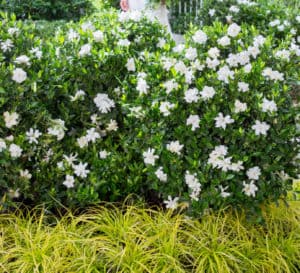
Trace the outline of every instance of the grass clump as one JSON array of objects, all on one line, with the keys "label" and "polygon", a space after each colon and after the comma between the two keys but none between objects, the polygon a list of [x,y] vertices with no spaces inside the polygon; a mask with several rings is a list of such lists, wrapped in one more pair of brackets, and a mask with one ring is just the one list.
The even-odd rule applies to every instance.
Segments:
[{"label": "grass clump", "polygon": [[45,272],[53,273],[72,272],[134,272],[138,273],[147,272],[247,272],[299,272],[300,264],[300,226],[299,222],[300,212],[299,205],[287,208],[282,205],[278,207],[272,206],[264,209],[264,223],[260,225],[254,225],[249,223],[245,215],[231,211],[224,211],[217,213],[209,213],[200,220],[191,219],[183,215],[132,206],[120,207],[97,207],[79,216],[69,213],[59,220],[39,209],[26,214],[22,213],[0,215],[0,272],[16,272],[20,273]]}]

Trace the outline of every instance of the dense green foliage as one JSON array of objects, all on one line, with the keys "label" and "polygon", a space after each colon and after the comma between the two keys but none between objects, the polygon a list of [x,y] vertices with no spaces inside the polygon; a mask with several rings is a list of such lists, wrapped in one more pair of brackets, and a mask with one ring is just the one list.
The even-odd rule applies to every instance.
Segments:
[{"label": "dense green foliage", "polygon": [[79,20],[81,16],[85,15],[91,12],[92,8],[92,3],[88,0],[0,0],[0,10],[7,11],[7,12],[16,14],[17,18],[22,19],[30,18],[36,20],[55,20],[59,19],[70,20]]},{"label": "dense green foliage", "polygon": [[[204,28],[205,33],[194,29],[187,35],[187,45],[176,47],[158,23],[152,23],[138,14],[118,14],[112,11],[89,21],[64,26],[48,39],[39,38],[40,29],[37,24],[23,23],[8,17],[2,18],[0,31],[1,49],[0,105],[1,109],[0,128],[1,135],[0,188],[3,203],[7,205],[15,201],[23,201],[30,204],[47,203],[50,207],[58,202],[71,207],[83,207],[101,200],[115,201],[124,199],[129,193],[134,193],[150,202],[165,203],[168,208],[175,209],[179,203],[186,203],[191,213],[198,214],[208,208],[219,208],[225,205],[244,206],[254,211],[266,200],[276,201],[291,188],[292,181],[289,176],[295,177],[297,173],[295,158],[299,150],[297,142],[296,121],[297,108],[293,106],[289,91],[289,81],[294,77],[299,59],[299,48],[293,36],[287,35],[282,43],[274,42],[273,36],[262,37],[254,27],[217,24]],[[229,46],[219,40],[223,35],[229,35]]]},{"label": "dense green foliage", "polygon": [[70,214],[58,220],[51,216],[37,210],[27,215],[0,215],[0,271],[4,273],[47,273],[70,273],[74,272],[83,273],[101,273],[106,272],[133,273],[159,273],[163,272],[184,273],[262,273],[298,273],[300,266],[300,227],[299,222],[300,212],[299,208],[289,209],[282,206],[267,208],[264,213],[265,221],[263,225],[251,225],[245,216],[227,212],[206,215],[202,221],[193,220],[180,215],[173,216],[169,213],[132,207],[110,208],[100,207],[78,217]]}]

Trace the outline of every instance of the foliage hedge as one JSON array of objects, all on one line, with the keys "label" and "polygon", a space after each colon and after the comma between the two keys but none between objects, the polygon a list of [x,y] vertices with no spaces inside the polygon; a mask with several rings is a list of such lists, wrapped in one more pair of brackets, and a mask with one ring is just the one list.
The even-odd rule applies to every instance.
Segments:
[{"label": "foliage hedge", "polygon": [[[294,107],[289,92],[289,80],[295,73],[299,59],[299,44],[295,44],[294,37],[289,35],[278,45],[273,43],[273,36],[261,37],[255,27],[215,24],[202,30],[193,29],[188,35],[186,45],[176,47],[158,23],[149,21],[138,13],[119,14],[112,11],[78,24],[69,24],[47,40],[39,38],[36,25],[17,21],[12,17],[2,15],[0,34],[1,45],[0,58],[0,105],[1,109],[0,128],[0,190],[4,206],[20,201],[30,204],[46,203],[50,207],[59,203],[71,207],[83,207],[99,201],[113,201],[122,200],[129,194],[134,193],[150,202],[165,204],[167,208],[175,209],[181,203],[188,207],[191,214],[198,214],[209,208],[216,209],[226,205],[241,206],[254,210],[264,201],[276,201],[287,193],[298,170],[295,159],[299,151],[296,115],[299,108]],[[228,46],[219,40],[226,35],[230,36]],[[290,59],[285,59],[286,50]]]},{"label": "foliage hedge", "polygon": [[81,16],[85,15],[91,12],[93,8],[92,3],[88,0],[0,0],[0,10],[16,14],[17,18],[22,19],[30,18],[36,20],[55,20],[59,19],[70,20],[79,20]]}]

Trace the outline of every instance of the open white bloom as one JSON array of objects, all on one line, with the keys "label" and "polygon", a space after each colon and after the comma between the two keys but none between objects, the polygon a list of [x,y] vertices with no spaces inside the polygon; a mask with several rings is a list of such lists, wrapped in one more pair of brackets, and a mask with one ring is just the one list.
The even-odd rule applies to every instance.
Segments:
[{"label": "open white bloom", "polygon": [[71,154],[68,156],[64,154],[63,157],[65,161],[66,161],[68,165],[72,166],[75,161],[76,163],[78,155],[77,153],[75,154]]},{"label": "open white bloom", "polygon": [[171,112],[169,111],[172,109],[174,109],[175,105],[176,104],[173,104],[167,101],[163,102],[161,102],[159,109],[160,111],[165,117],[170,115]]},{"label": "open white bloom", "polygon": [[239,162],[233,163],[231,164],[230,169],[231,170],[237,172],[238,172],[244,169],[243,162],[241,161],[237,161]]},{"label": "open white bloom", "polygon": [[15,27],[10,28],[8,30],[8,34],[12,36],[16,34],[16,36],[19,32],[20,31],[19,28]]},{"label": "open white bloom", "polygon": [[18,83],[20,83],[24,82],[27,78],[27,74],[24,70],[20,68],[16,68],[13,72],[12,79],[13,80]]},{"label": "open white bloom", "polygon": [[73,164],[74,174],[75,172],[76,176],[83,178],[86,178],[89,172],[90,172],[87,168],[88,163],[84,163],[80,162],[79,163],[78,165]]},{"label": "open white bloom", "polygon": [[204,63],[203,65],[198,59],[194,61],[191,65],[194,70],[199,71],[203,71],[203,70],[205,67]]},{"label": "open white bloom", "polygon": [[128,71],[136,72],[134,71],[136,71],[136,68],[134,58],[130,58],[127,60],[126,67]]},{"label": "open white bloom", "polygon": [[162,58],[162,67],[167,71],[169,71],[174,64],[175,66],[176,61],[177,60],[173,58],[163,57]]},{"label": "open white bloom", "polygon": [[193,79],[195,78],[194,73],[194,71],[190,68],[188,69],[187,70],[184,75],[185,77],[185,83],[190,84],[192,84]]},{"label": "open white bloom", "polygon": [[23,150],[20,148],[21,147],[15,144],[11,144],[9,147],[9,150],[11,157],[16,158],[20,157],[22,153]]},{"label": "open white bloom", "polygon": [[99,152],[99,155],[100,159],[105,159],[112,153],[110,153],[105,150],[103,150]]},{"label": "open white bloom", "polygon": [[177,45],[171,50],[175,53],[182,53],[184,51],[185,47],[185,45],[181,43]]},{"label": "open white bloom", "polygon": [[229,37],[228,36],[224,36],[222,37],[217,40],[218,44],[224,47],[230,45],[231,41]]},{"label": "open white bloom", "polygon": [[90,55],[92,47],[90,44],[86,44],[82,46],[79,52],[79,56],[82,57],[89,55]]},{"label": "open white bloom", "polygon": [[208,68],[215,70],[218,65],[220,64],[220,61],[216,58],[210,59],[212,58],[207,57],[206,60],[206,64]]},{"label": "open white bloom", "polygon": [[197,115],[190,115],[187,120],[186,123],[189,127],[190,124],[192,127],[192,131],[194,131],[198,128],[200,128],[200,124],[199,126],[200,121],[200,117]]},{"label": "open white bloom", "polygon": [[114,120],[110,119],[109,123],[107,125],[106,130],[109,132],[113,131],[117,131],[118,129],[118,124],[116,120]]},{"label": "open white bloom", "polygon": [[80,90],[76,91],[76,92],[74,96],[70,96],[71,102],[77,101],[79,99],[83,98],[86,94],[83,90]]},{"label": "open white bloom", "polygon": [[242,92],[246,92],[249,91],[249,84],[244,82],[238,82],[238,91]]},{"label": "open white bloom", "polygon": [[102,42],[104,39],[104,33],[102,31],[98,30],[94,32],[93,31],[93,36],[95,41],[98,42]]},{"label": "open white bloom", "polygon": [[7,128],[11,128],[19,123],[18,118],[19,120],[19,114],[18,114],[15,112],[10,113],[6,111],[6,112],[3,113],[4,121],[5,121],[5,125]]},{"label": "open white bloom", "polygon": [[220,191],[221,193],[220,194],[222,198],[226,198],[230,196],[231,195],[228,191],[227,193],[228,186],[224,187],[223,186],[219,186]]},{"label": "open white bloom", "polygon": [[245,73],[247,73],[247,74],[251,72],[252,68],[252,66],[250,63],[246,65],[243,67]]},{"label": "open white bloom", "polygon": [[88,130],[87,129],[86,140],[89,142],[95,143],[98,138],[99,140],[100,136],[100,135],[98,132],[97,133],[95,128],[92,128]]},{"label": "open white bloom", "polygon": [[19,198],[21,194],[20,193],[20,189],[19,188],[15,190],[11,189],[9,189],[8,193],[10,198]]},{"label": "open white bloom", "polygon": [[11,50],[14,46],[12,41],[9,39],[8,39],[5,41],[0,43],[1,47],[1,49],[4,51],[2,52],[7,52],[11,51]]},{"label": "open white bloom", "polygon": [[17,64],[24,64],[28,66],[32,65],[31,64],[30,61],[30,58],[29,57],[25,55],[20,55],[22,56],[17,57],[15,61],[13,61]]},{"label": "open white bloom", "polygon": [[66,175],[65,180],[63,183],[63,185],[67,187],[68,188],[73,188],[74,186],[75,181],[74,176],[68,175]]},{"label": "open white bloom", "polygon": [[111,111],[112,110],[110,109],[115,107],[115,104],[113,100],[109,99],[108,95],[103,93],[98,93],[96,97],[94,98],[94,102],[98,108],[99,112],[105,114]]},{"label": "open white bloom", "polygon": [[26,169],[24,170],[20,170],[20,177],[25,179],[29,180],[33,177],[32,176],[28,170]]},{"label": "open white bloom", "polygon": [[234,112],[237,113],[243,112],[247,110],[247,104],[245,103],[240,102],[242,101],[236,100],[234,105],[235,109],[234,107]]},{"label": "open white bloom", "polygon": [[262,75],[267,79],[273,80],[275,81],[279,80],[277,81],[282,81],[284,80],[283,73],[281,73],[278,71],[272,70],[272,69],[268,67],[263,70]]},{"label": "open white bloom", "polygon": [[79,38],[80,36],[77,32],[72,29],[71,28],[67,34],[68,39],[69,41],[73,41]]},{"label": "open white bloom", "polygon": [[232,37],[236,37],[240,32],[241,31],[241,27],[235,23],[232,23],[228,28],[227,32],[228,36]]},{"label": "open white bloom", "polygon": [[201,184],[200,184],[198,179],[196,175],[197,174],[191,174],[188,170],[185,174],[185,182],[189,188],[192,192],[190,194],[190,198],[193,200],[197,201],[199,200],[199,196],[201,191]]},{"label": "open white bloom", "polygon": [[184,75],[188,70],[188,69],[184,63],[183,61],[180,61],[176,62],[176,63],[174,67],[177,73]]},{"label": "open white bloom", "polygon": [[92,22],[88,21],[83,23],[82,22],[81,28],[84,32],[85,30],[85,32],[91,30],[89,31],[94,31],[95,29],[95,27]]},{"label": "open white bloom", "polygon": [[156,170],[155,174],[160,181],[163,182],[167,182],[167,174],[165,173],[164,172],[162,167],[160,167]]},{"label": "open white bloom", "polygon": [[252,55],[254,59],[260,54],[260,50],[258,46],[250,46],[249,48],[248,46],[247,52],[251,55]]},{"label": "open white bloom", "polygon": [[278,19],[275,20],[270,22],[269,25],[270,26],[272,27],[276,26],[280,24],[280,20]]},{"label": "open white bloom", "polygon": [[228,115],[224,116],[224,114],[220,112],[216,118],[213,120],[217,121],[215,123],[216,128],[221,128],[226,129],[227,125],[235,122],[234,121],[231,117],[232,116]]},{"label": "open white bloom", "polygon": [[265,43],[266,39],[264,36],[260,35],[259,35],[255,37],[253,43],[253,44],[255,47],[259,47],[263,45]]},{"label": "open white bloom", "polygon": [[256,120],[254,126],[253,124],[252,128],[255,132],[255,134],[259,136],[260,135],[267,135],[267,131],[270,129],[270,125],[265,122],[263,122]]},{"label": "open white bloom", "polygon": [[139,92],[140,95],[147,94],[149,89],[149,87],[146,80],[145,79],[140,77],[141,78],[138,78],[137,86],[136,88]]},{"label": "open white bloom", "polygon": [[36,48],[32,48],[30,51],[31,54],[35,55],[36,58],[40,60],[42,58],[42,54],[43,54],[41,50],[37,47]]},{"label": "open white bloom", "polygon": [[185,94],[184,98],[187,103],[198,102],[199,98],[199,91],[195,88],[191,88],[193,89],[188,89],[185,93]]},{"label": "open white bloom", "polygon": [[38,138],[43,134],[37,129],[30,128],[29,131],[26,132],[26,138],[31,145],[33,143],[38,144]]},{"label": "open white bloom", "polygon": [[198,55],[197,53],[197,49],[192,47],[190,47],[186,50],[185,57],[185,58],[191,61],[195,60],[196,59]]},{"label": "open white bloom", "polygon": [[219,57],[220,55],[220,51],[217,47],[213,47],[208,50],[208,55],[212,58],[214,59]]},{"label": "open white bloom", "polygon": [[55,119],[51,121],[52,123],[52,127],[50,127],[46,130],[48,130],[48,134],[55,136],[56,136],[58,141],[62,140],[64,138],[65,134],[66,127],[65,126],[65,122],[63,120],[59,119]]},{"label": "open white bloom", "polygon": [[10,142],[14,141],[14,136],[12,135],[10,135],[6,137],[5,140],[9,141]]},{"label": "open white bloom", "polygon": [[242,192],[246,193],[244,194],[250,197],[251,196],[255,197],[256,193],[256,192],[258,189],[258,188],[254,183],[254,181],[249,182],[251,183],[247,183],[243,182],[243,187]]},{"label": "open white bloom", "polygon": [[218,80],[222,81],[226,83],[229,83],[229,79],[234,79],[234,73],[235,75],[234,71],[230,70],[230,68],[226,65],[219,69],[218,73],[217,71],[218,76]]},{"label": "open white bloom", "polygon": [[157,47],[159,48],[163,48],[166,44],[166,40],[163,38],[159,38],[158,40]]},{"label": "open white bloom", "polygon": [[163,85],[163,86],[166,90],[167,95],[168,94],[172,92],[174,90],[178,89],[179,85],[173,78],[172,80],[166,81]]},{"label": "open white bloom", "polygon": [[84,148],[84,147],[88,146],[88,140],[86,136],[83,136],[77,139],[77,143],[80,148]]},{"label": "open white bloom", "polygon": [[211,17],[213,17],[215,14],[216,10],[214,9],[210,9],[208,13],[210,16]]},{"label": "open white bloom", "polygon": [[150,148],[145,152],[143,152],[144,162],[145,164],[154,165],[155,165],[155,160],[159,158],[160,157],[154,154],[155,153],[155,149]]},{"label": "open white bloom", "polygon": [[275,102],[276,101],[265,99],[267,98],[263,98],[263,102],[261,106],[262,110],[262,112],[276,112],[277,110],[277,106]]},{"label": "open white bloom", "polygon": [[120,39],[117,44],[118,46],[122,46],[126,47],[130,46],[130,41],[127,39]]},{"label": "open white bloom", "polygon": [[0,137],[0,152],[4,151],[7,147],[6,144],[6,142],[2,139]]},{"label": "open white bloom", "polygon": [[169,150],[169,151],[178,155],[182,154],[181,153],[181,151],[184,146],[185,145],[182,145],[178,142],[180,141],[171,141],[170,143],[166,145],[167,150]]},{"label": "open white bloom", "polygon": [[284,59],[288,61],[290,60],[290,56],[291,52],[289,50],[283,49],[284,50],[280,50],[275,53],[275,57],[282,59]]},{"label": "open white bloom", "polygon": [[203,44],[206,43],[207,39],[207,37],[206,33],[200,30],[198,30],[193,36],[193,38],[192,36],[194,42],[199,44]]},{"label": "open white bloom", "polygon": [[259,180],[259,178],[261,174],[261,170],[258,166],[254,166],[256,167],[253,167],[247,170],[247,173],[246,173],[249,179],[252,180]]},{"label": "open white bloom", "polygon": [[165,204],[167,209],[175,210],[178,206],[179,197],[175,197],[173,200],[171,196],[168,196],[168,199],[164,201],[164,205]]},{"label": "open white bloom", "polygon": [[240,10],[237,6],[233,5],[229,8],[229,12],[230,11],[234,13],[238,13]]},{"label": "open white bloom", "polygon": [[201,98],[205,101],[210,99],[214,97],[215,93],[216,93],[214,88],[213,87],[205,86],[204,86],[203,90],[200,92]]}]

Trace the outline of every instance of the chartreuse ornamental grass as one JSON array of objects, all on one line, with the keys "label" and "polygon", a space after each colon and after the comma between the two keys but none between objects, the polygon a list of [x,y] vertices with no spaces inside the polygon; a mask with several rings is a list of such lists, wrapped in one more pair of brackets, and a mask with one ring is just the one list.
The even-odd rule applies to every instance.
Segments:
[{"label": "chartreuse ornamental grass", "polygon": [[283,205],[263,208],[264,221],[263,225],[254,225],[250,223],[244,214],[228,210],[216,213],[208,213],[200,220],[191,219],[183,215],[132,206],[115,207],[111,205],[92,209],[86,213],[75,217],[71,212],[58,220],[41,209],[37,209],[28,213],[3,214],[0,218],[0,272],[19,273],[45,272],[49,273],[94,272],[132,272],[136,273],[149,272],[215,272],[219,273],[232,272],[268,272],[272,273],[299,272],[300,264],[300,226],[299,221],[300,213],[299,204],[288,208]]}]

